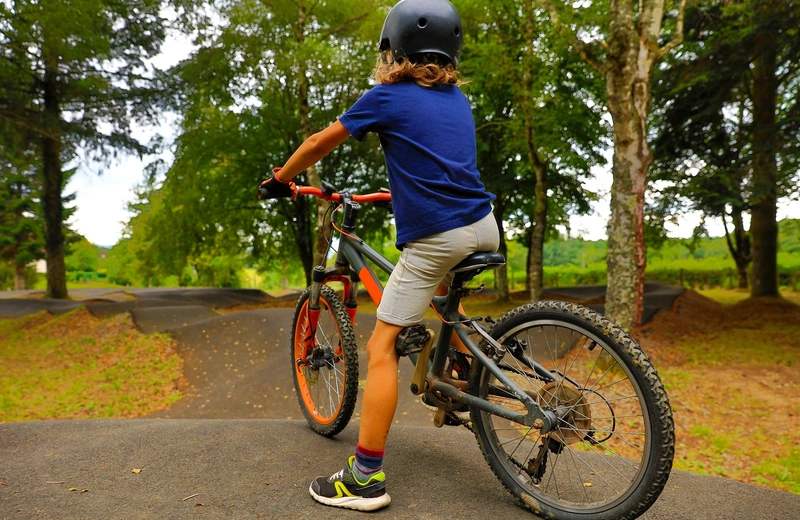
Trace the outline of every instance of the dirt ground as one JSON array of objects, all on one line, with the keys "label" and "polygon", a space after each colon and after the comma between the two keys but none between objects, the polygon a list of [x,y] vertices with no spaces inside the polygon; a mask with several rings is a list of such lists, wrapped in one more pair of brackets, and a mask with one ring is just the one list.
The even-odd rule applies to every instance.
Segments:
[{"label": "dirt ground", "polygon": [[[634,333],[653,361],[666,385],[675,416],[677,444],[675,467],[800,493],[796,475],[800,441],[800,372],[797,361],[800,350],[800,307],[784,300],[768,299],[748,300],[726,308],[692,291],[686,291],[668,311],[660,312],[653,321]],[[761,344],[771,344],[769,351],[749,350],[752,335],[760,336]],[[721,338],[742,338],[736,344],[720,346]]]}]

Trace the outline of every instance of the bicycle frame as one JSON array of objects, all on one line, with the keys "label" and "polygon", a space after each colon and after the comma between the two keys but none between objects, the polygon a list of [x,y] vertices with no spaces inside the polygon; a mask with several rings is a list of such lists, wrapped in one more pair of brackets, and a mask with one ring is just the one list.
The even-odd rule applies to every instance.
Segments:
[{"label": "bicycle frame", "polygon": [[[436,297],[437,303],[443,304],[443,312],[439,315],[442,323],[434,352],[432,365],[428,371],[424,391],[437,391],[447,397],[526,426],[538,429],[545,433],[555,427],[559,419],[555,412],[542,409],[539,404],[508,377],[469,337],[470,331],[481,327],[473,320],[466,320],[458,311],[463,289],[451,288],[446,297]],[[355,224],[360,207],[346,192],[340,193],[344,214],[342,229],[336,229],[341,233],[334,267],[315,266],[312,276],[313,283],[308,307],[309,315],[310,337],[314,337],[320,310],[321,285],[337,281],[344,285],[345,306],[353,324],[357,311],[358,282],[362,283],[377,306],[380,302],[384,288],[371,266],[367,263],[367,259],[389,275],[395,266],[371,247],[355,233]],[[443,375],[452,336],[455,332],[476,361],[484,365],[526,408],[526,413],[517,412],[467,393],[453,385],[451,380]],[[540,377],[553,381],[557,378],[532,360],[527,361]],[[497,349],[505,350],[484,332],[483,337]],[[426,359],[430,351],[426,349],[423,353]],[[416,356],[411,355],[412,362],[417,363]]]}]

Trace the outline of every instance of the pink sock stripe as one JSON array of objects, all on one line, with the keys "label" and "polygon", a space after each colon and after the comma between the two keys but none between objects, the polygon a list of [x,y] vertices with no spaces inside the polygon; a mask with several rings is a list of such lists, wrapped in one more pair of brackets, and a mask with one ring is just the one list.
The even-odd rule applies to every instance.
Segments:
[{"label": "pink sock stripe", "polygon": [[361,454],[368,457],[380,458],[384,457],[385,450],[381,449],[382,450],[373,450],[366,448],[359,444],[357,444],[356,451]]}]

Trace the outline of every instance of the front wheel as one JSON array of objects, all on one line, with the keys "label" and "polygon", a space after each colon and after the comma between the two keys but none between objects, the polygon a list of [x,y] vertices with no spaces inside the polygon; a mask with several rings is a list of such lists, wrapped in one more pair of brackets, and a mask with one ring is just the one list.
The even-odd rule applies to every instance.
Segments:
[{"label": "front wheel", "polygon": [[294,382],[299,404],[308,423],[315,432],[327,437],[334,436],[346,427],[352,415],[356,403],[358,387],[358,358],[356,340],[345,306],[332,288],[323,284],[321,288],[319,317],[315,333],[311,332],[309,306],[311,292],[310,288],[304,291],[297,302],[292,323],[291,337],[292,345],[291,350]]},{"label": "front wheel", "polygon": [[[532,511],[542,517],[569,520],[633,519],[641,515],[654,503],[666,484],[672,465],[674,450],[674,427],[671,409],[663,385],[649,359],[628,335],[601,315],[584,307],[564,302],[540,301],[517,308],[502,316],[491,330],[491,335],[505,346],[507,351],[498,365],[517,385],[545,409],[553,410],[559,417],[558,425],[544,436],[537,430],[473,408],[472,418],[477,440],[486,460],[505,487]],[[473,362],[470,377],[470,394],[525,413],[525,406],[482,365]]]}]

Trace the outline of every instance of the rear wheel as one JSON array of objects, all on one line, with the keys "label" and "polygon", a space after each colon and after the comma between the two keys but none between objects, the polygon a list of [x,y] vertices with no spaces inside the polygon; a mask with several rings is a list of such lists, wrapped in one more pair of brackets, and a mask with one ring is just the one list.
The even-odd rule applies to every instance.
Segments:
[{"label": "rear wheel", "polygon": [[338,295],[330,287],[323,285],[321,289],[319,318],[315,334],[310,331],[309,310],[310,288],[303,292],[297,303],[292,323],[292,360],[294,381],[299,403],[307,422],[315,432],[328,437],[334,436],[347,426],[356,404],[358,385],[358,360],[356,340],[346,309]]},{"label": "rear wheel", "polygon": [[[671,409],[661,381],[647,357],[629,336],[598,313],[567,302],[540,301],[507,312],[492,328],[491,335],[505,346],[507,351],[498,364],[513,381],[544,408],[554,410],[560,417],[557,427],[543,436],[538,430],[492,415],[473,407],[472,420],[479,445],[488,463],[505,487],[538,516],[568,520],[632,519],[639,516],[654,503],[665,485],[671,469],[674,450],[674,428]],[[512,409],[524,412],[526,408],[484,366],[473,362],[470,378],[470,393]]]}]

